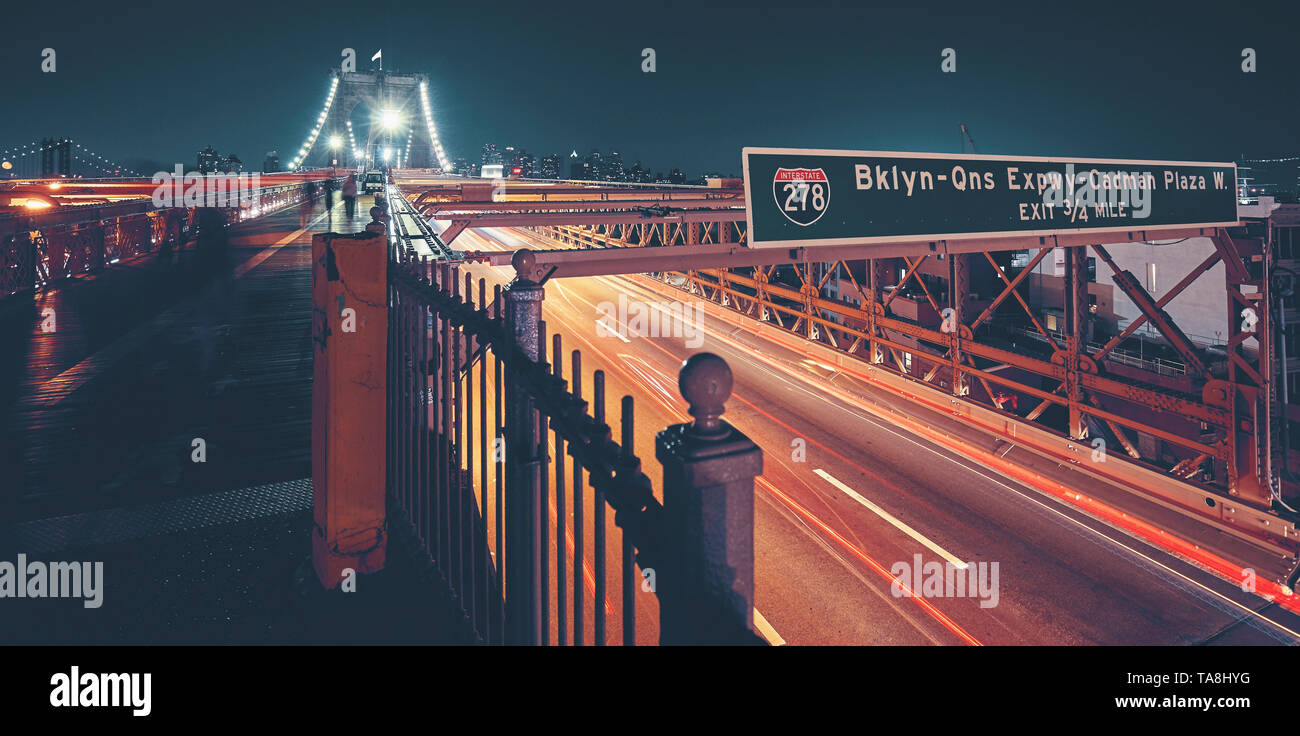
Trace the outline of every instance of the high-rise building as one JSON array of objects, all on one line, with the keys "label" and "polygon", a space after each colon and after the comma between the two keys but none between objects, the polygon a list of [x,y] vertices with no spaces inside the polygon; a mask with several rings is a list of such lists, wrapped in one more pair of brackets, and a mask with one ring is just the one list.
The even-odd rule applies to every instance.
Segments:
[{"label": "high-rise building", "polygon": [[540,167],[540,177],[544,179],[559,179],[562,177],[561,168],[561,157],[557,154],[553,154],[543,158]]},{"label": "high-rise building", "polygon": [[197,169],[199,173],[207,173],[219,171],[223,162],[218,152],[209,145],[202,150],[198,152],[197,163]]},{"label": "high-rise building", "polygon": [[642,163],[639,159],[627,172],[627,181],[638,183],[651,183],[653,179],[651,172],[647,169],[643,167]]},{"label": "high-rise building", "polygon": [[536,178],[536,161],[532,154],[520,149],[516,157],[516,161],[515,165],[521,169],[521,176],[525,178]]},{"label": "high-rise building", "polygon": [[232,153],[233,154],[228,155],[224,161],[224,170],[228,172],[236,173],[244,171],[244,167],[242,161],[237,155]]},{"label": "high-rise building", "polygon": [[603,158],[598,149],[593,148],[586,158],[587,167],[586,172],[588,174],[587,178],[591,180],[603,180],[605,164]]},{"label": "high-rise building", "polygon": [[274,173],[280,171],[280,159],[277,151],[272,150],[267,153],[264,158],[263,169],[263,173]]},{"label": "high-rise building", "polygon": [[490,143],[486,143],[483,147],[482,152],[481,165],[502,164],[502,155],[498,150],[496,144]]},{"label": "high-rise building", "polygon": [[602,178],[606,181],[620,182],[626,181],[626,174],[621,154],[617,151],[612,151],[606,160]]}]

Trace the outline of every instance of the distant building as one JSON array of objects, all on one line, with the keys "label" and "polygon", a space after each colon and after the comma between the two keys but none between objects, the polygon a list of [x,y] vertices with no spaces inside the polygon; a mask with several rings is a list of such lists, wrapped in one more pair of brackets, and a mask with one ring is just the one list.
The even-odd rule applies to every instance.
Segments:
[{"label": "distant building", "polygon": [[604,159],[598,149],[592,149],[585,160],[587,166],[585,179],[594,180],[604,180]]},{"label": "distant building", "polygon": [[268,151],[264,158],[263,169],[263,173],[274,173],[280,171],[280,158],[277,151]]},{"label": "distant building", "polygon": [[483,146],[480,165],[502,164],[502,157],[495,144],[488,143]]},{"label": "distant building", "polygon": [[209,144],[202,150],[198,152],[197,159],[197,169],[199,173],[208,173],[220,171],[222,160],[219,153],[212,148]]},{"label": "distant building", "polygon": [[512,165],[512,169],[517,166],[520,170],[520,176],[527,178],[535,178],[537,173],[536,168],[536,161],[533,155],[520,147],[513,156]]},{"label": "distant building", "polygon": [[244,166],[241,159],[236,155],[232,153],[224,159],[224,171],[237,173],[244,171]]},{"label": "distant building", "polygon": [[1295,203],[1300,192],[1300,158],[1288,158],[1257,160],[1243,160],[1237,162],[1238,202],[1244,205],[1257,204],[1260,196],[1272,196],[1276,203]]},{"label": "distant building", "polygon": [[652,182],[653,178],[650,171],[643,167],[642,162],[637,160],[631,168],[627,170],[627,181],[637,183],[648,183]]},{"label": "distant building", "polygon": [[621,154],[617,151],[612,151],[606,160],[603,175],[605,181],[619,182],[626,181],[626,174]]},{"label": "distant building", "polygon": [[452,170],[456,175],[461,176],[471,177],[475,175],[474,166],[462,157],[456,157],[452,163]]},{"label": "distant building", "polygon": [[541,162],[539,174],[541,179],[558,179],[562,178],[561,169],[561,160],[559,154],[553,154],[543,158]]}]

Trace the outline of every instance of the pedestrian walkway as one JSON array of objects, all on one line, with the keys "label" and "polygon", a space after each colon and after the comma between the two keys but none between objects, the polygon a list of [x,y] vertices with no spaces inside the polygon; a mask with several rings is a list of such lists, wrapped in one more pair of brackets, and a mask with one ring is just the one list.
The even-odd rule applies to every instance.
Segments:
[{"label": "pedestrian walkway", "polygon": [[436,586],[419,585],[423,567],[394,552],[390,570],[359,582],[358,593],[322,593],[310,573],[311,483],[311,237],[314,232],[356,232],[365,228],[372,199],[362,197],[354,219],[345,218],[339,198],[327,210],[322,199],[232,227],[228,238],[210,238],[173,254],[146,256],[49,291],[0,305],[0,428],[0,566],[25,553],[27,560],[104,562],[103,605],[86,609],[79,601],[0,598],[0,638],[4,643],[77,641],[115,643],[459,642],[458,617]]}]

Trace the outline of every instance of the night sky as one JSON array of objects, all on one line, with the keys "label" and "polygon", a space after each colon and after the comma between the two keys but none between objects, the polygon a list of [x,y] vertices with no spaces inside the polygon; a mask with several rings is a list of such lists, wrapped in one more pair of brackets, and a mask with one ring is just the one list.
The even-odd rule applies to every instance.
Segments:
[{"label": "night sky", "polygon": [[[200,3],[14,3],[4,9],[6,31],[0,50],[0,150],[48,136],[71,137],[110,158],[143,164],[194,163],[196,150],[208,144],[256,166],[271,148],[287,162],[309,132],[328,92],[328,71],[351,46],[364,70],[373,51],[383,48],[385,69],[430,74],[435,119],[449,155],[477,160],[483,142],[521,146],[536,155],[614,149],[657,170],[740,172],[740,148],[745,145],[959,152],[959,123],[969,125],[981,153],[1201,160],[1300,155],[1296,43],[1300,4],[1174,3],[963,3],[955,5],[797,2],[402,2],[378,0],[367,3],[226,2],[203,11]],[[940,72],[942,48],[957,50],[957,73]],[[57,72],[41,73],[41,49],[57,50]],[[1256,49],[1258,72],[1242,73],[1242,48]],[[657,72],[641,72],[643,47],[657,50]]]}]

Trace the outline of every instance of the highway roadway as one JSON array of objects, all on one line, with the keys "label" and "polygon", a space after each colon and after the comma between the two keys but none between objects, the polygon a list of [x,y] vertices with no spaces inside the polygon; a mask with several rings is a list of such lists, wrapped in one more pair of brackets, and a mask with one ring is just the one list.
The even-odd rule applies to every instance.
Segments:
[{"label": "highway roadway", "polygon": [[[728,361],[736,380],[725,418],[763,448],[765,472],[756,480],[756,627],[771,643],[907,645],[1300,644],[1300,617],[1167,552],[972,459],[925,434],[932,418],[902,398],[788,347],[792,336],[766,332],[738,319],[693,312],[687,324],[671,320],[659,336],[639,336],[619,310],[619,299],[664,313],[684,292],[640,275],[549,281],[543,310],[548,332],[563,334],[567,378],[569,350],[581,349],[587,398],[595,368],[606,372],[608,417],[617,438],[619,398],[633,395],[636,408],[636,453],[657,487],[661,472],[654,458],[654,434],[665,426],[689,419],[675,383],[680,362],[697,351],[712,351]],[[911,596],[894,583],[895,574],[917,562],[960,565],[986,588],[965,591],[921,586],[922,595]],[[527,230],[485,229],[461,233],[455,248],[483,251],[562,247]],[[637,594],[637,641],[650,644],[657,639],[657,605],[650,594]],[[613,553],[608,567],[609,643],[619,643],[619,564]],[[474,264],[469,271],[491,285],[508,283],[513,269]],[[608,513],[609,549],[616,554],[620,537]],[[591,529],[588,522],[586,576],[591,590]],[[591,642],[591,613],[587,612],[586,641]],[[891,411],[903,414],[903,422],[888,421]]]}]

